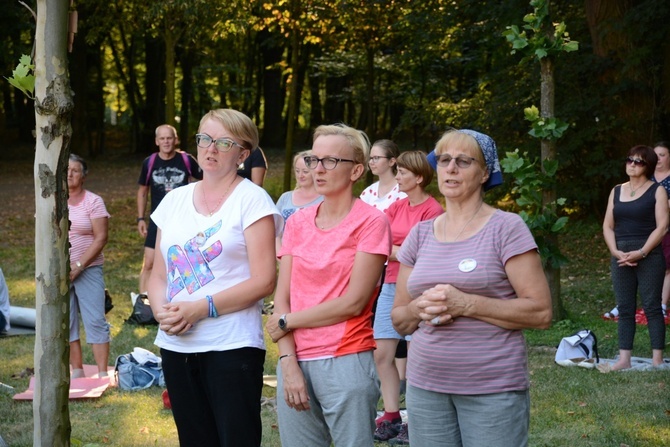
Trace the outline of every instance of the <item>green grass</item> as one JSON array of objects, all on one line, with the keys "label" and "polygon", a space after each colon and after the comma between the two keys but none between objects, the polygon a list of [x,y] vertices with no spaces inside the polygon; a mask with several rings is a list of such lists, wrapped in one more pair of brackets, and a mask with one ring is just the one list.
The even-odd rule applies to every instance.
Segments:
[{"label": "green grass", "polygon": [[[670,444],[670,374],[663,372],[604,374],[579,368],[561,368],[553,363],[554,350],[561,338],[581,328],[590,328],[597,334],[602,357],[613,357],[617,352],[616,324],[601,320],[600,315],[613,306],[607,253],[598,222],[572,222],[561,244],[572,262],[562,271],[562,298],[570,316],[546,331],[526,331],[530,351],[531,391],[532,408],[530,442],[531,446],[665,446]],[[135,228],[135,184],[139,159],[93,161],[88,188],[102,195],[112,216],[109,242],[105,250],[105,279],[114,299],[115,307],[108,317],[112,327],[111,361],[138,346],[157,352],[153,344],[156,328],[130,326],[123,323],[131,311],[129,292],[137,289],[137,279],[142,257],[142,242]],[[126,392],[110,388],[100,399],[70,402],[73,445],[158,446],[178,446],[176,431],[170,412],[162,408],[161,388],[137,392]],[[0,213],[0,264],[6,276],[13,305],[34,308],[34,242],[32,191],[32,166],[30,162],[18,161],[4,164],[0,167],[0,203],[12,204]],[[13,377],[33,365],[34,336],[0,338],[0,381],[22,391],[28,387],[28,377]],[[0,434],[9,445],[19,447],[32,445],[33,429],[31,402],[13,402],[9,393],[0,391]],[[263,447],[280,446],[275,413],[271,407],[264,407],[262,415],[264,426]],[[270,153],[271,168],[265,185],[275,200],[281,192],[281,155]],[[651,353],[646,327],[638,327],[633,355],[649,357]],[[266,374],[274,374],[277,354],[276,347],[269,341],[265,367]],[[9,195],[5,192],[8,185],[24,185],[31,194],[26,198],[14,192]],[[86,363],[94,363],[89,348],[84,348]],[[264,395],[273,397],[276,390],[265,386]]]}]

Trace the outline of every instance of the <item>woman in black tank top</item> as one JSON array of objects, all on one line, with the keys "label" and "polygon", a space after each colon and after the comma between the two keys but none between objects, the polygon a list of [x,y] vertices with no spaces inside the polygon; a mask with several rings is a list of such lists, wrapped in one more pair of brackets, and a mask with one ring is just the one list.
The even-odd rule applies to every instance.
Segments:
[{"label": "woman in black tank top", "polygon": [[630,181],[612,188],[603,225],[603,235],[611,255],[611,275],[619,316],[618,326],[619,358],[615,363],[607,363],[599,365],[600,372],[606,372],[630,368],[635,327],[636,298],[639,292],[648,323],[652,352],[653,367],[663,366],[663,351],[665,340],[665,325],[661,307],[661,300],[665,263],[660,244],[668,229],[669,217],[668,196],[664,188],[651,180],[657,161],[657,156],[651,147],[639,145],[630,149],[626,161],[626,172]]}]

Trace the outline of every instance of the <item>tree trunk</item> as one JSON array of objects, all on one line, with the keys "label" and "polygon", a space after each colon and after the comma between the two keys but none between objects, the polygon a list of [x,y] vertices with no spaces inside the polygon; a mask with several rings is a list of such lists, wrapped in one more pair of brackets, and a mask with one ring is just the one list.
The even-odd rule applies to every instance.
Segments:
[{"label": "tree trunk", "polygon": [[71,429],[68,408],[69,376],[69,271],[67,187],[66,173],[71,135],[72,92],[70,88],[66,50],[69,0],[37,0],[35,72],[35,113],[37,134],[34,170],[36,210],[35,245],[36,277],[36,331],[34,361],[35,371],[35,389],[33,406],[34,428],[33,446],[69,446]]},{"label": "tree trunk", "polygon": [[291,54],[290,64],[291,68],[291,74],[289,88],[287,128],[285,148],[284,175],[283,190],[287,191],[291,189],[291,174],[293,170],[293,151],[295,135],[298,93],[299,52],[300,48],[299,31],[299,26],[296,19],[299,17],[299,0],[292,0],[291,5],[291,12],[293,23],[290,42],[291,46],[290,52]]},{"label": "tree trunk", "polygon": [[[541,74],[541,116],[544,118],[555,118],[555,92],[554,65],[552,57],[545,57],[540,60]],[[552,297],[552,304],[553,318],[557,321],[564,319],[565,313],[561,297],[560,274],[560,267],[555,267],[548,261],[544,266]],[[555,140],[541,139],[541,153],[542,171],[545,172],[545,162],[556,159],[556,145]],[[556,187],[555,185],[550,188],[543,189],[543,207],[555,207],[556,198],[557,196]],[[559,244],[558,237],[554,235],[547,237],[547,242],[552,245],[558,248]]]},{"label": "tree trunk", "polygon": [[[175,107],[175,71],[176,59],[175,54],[177,41],[178,37],[174,35],[171,29],[166,25],[164,34],[165,46],[165,83],[166,93],[165,118],[164,122],[173,126],[175,125],[176,108]],[[166,18],[165,21],[170,20]]]}]

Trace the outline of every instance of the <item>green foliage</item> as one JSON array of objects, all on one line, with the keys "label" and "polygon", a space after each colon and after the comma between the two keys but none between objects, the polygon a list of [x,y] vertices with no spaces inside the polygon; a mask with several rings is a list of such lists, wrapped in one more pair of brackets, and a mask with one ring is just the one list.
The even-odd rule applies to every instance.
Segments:
[{"label": "green foliage", "polygon": [[[508,26],[503,34],[512,47],[511,53],[515,54],[518,50],[523,50],[530,57],[534,57],[540,60],[544,58],[558,55],[564,52],[570,52],[577,51],[579,46],[578,42],[571,40],[565,22],[553,23],[553,30],[545,32],[544,28],[548,26],[549,18],[549,0],[531,0],[530,4],[535,10],[531,13],[525,15],[523,20],[525,24],[521,29],[516,25]],[[530,37],[526,32],[530,31]]]},{"label": "green foliage", "polygon": [[24,93],[29,99],[34,99],[35,76],[34,71],[35,67],[30,56],[25,54],[21,56],[18,64],[13,72],[12,77],[6,78],[10,83],[12,85]]},{"label": "green foliage", "polygon": [[515,202],[519,209],[519,214],[530,229],[538,245],[540,254],[545,265],[550,265],[555,268],[559,268],[567,263],[567,259],[561,252],[555,241],[555,236],[564,231],[568,220],[566,216],[559,216],[558,211],[565,203],[565,198],[560,198],[553,202],[543,204],[543,191],[554,185],[556,171],[559,163],[555,160],[546,160],[544,173],[538,166],[537,160],[531,160],[526,152],[520,155],[518,149],[513,152],[507,152],[505,158],[500,163],[504,172],[512,175],[514,179],[510,194],[515,198]]},{"label": "green foliage", "polygon": [[556,117],[541,117],[538,108],[534,105],[524,109],[524,113],[525,119],[531,122],[531,129],[528,134],[536,138],[550,140],[556,140],[562,137],[565,131],[569,128],[569,124]]}]

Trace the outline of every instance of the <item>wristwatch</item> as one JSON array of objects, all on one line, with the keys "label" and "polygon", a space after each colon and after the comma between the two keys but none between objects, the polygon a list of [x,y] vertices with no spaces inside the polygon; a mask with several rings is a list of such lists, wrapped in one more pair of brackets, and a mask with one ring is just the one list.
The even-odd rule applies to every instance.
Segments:
[{"label": "wristwatch", "polygon": [[75,265],[78,269],[82,270],[83,268],[83,267],[80,261],[76,261]]},{"label": "wristwatch", "polygon": [[143,217],[138,217],[137,219],[137,223],[139,223],[141,221],[145,221],[145,218]]},{"label": "wristwatch", "polygon": [[284,315],[281,315],[278,321],[278,327],[283,331],[289,331],[288,324],[286,318],[287,314],[282,314]]}]

